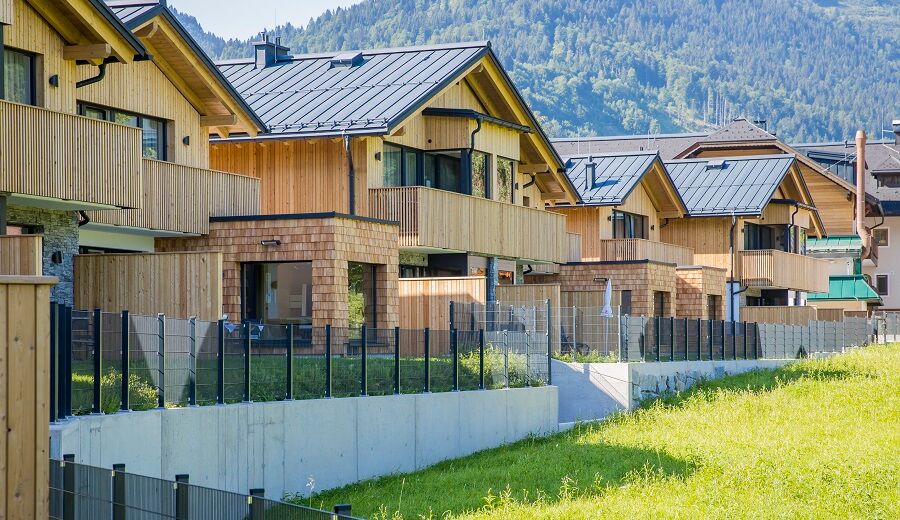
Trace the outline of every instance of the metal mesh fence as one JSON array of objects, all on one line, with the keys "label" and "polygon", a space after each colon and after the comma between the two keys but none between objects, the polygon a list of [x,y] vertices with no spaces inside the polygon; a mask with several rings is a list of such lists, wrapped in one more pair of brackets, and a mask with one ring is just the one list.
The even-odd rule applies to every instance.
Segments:
[{"label": "metal mesh fence", "polygon": [[75,415],[91,413],[93,408],[95,348],[94,327],[94,316],[92,312],[86,311],[76,311],[72,310],[72,348],[71,352],[72,374],[72,411]]},{"label": "metal mesh fence", "polygon": [[156,407],[158,403],[158,391],[160,379],[161,367],[159,352],[160,336],[160,319],[155,316],[130,315],[129,320],[129,371],[128,382],[130,410],[144,410]]},{"label": "metal mesh fence", "polygon": [[292,325],[293,331],[293,346],[292,371],[293,375],[292,386],[294,399],[305,399],[322,398],[326,396],[326,333],[325,328],[319,327],[315,328],[299,325]]}]

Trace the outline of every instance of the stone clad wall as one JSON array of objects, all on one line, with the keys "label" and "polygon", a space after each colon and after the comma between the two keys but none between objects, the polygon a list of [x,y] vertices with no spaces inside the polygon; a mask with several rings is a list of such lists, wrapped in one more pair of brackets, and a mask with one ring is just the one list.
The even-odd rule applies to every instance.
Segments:
[{"label": "stone clad wall", "polygon": [[[329,324],[335,327],[346,327],[348,318],[348,262],[376,264],[377,324],[378,328],[391,328],[399,324],[398,263],[398,225],[339,215],[334,217],[302,218],[289,216],[247,220],[215,220],[211,222],[208,236],[185,239],[177,238],[156,239],[156,251],[221,251],[223,255],[223,302],[224,312],[236,318],[241,316],[241,262],[257,262],[311,261],[313,278],[312,299],[313,326],[320,327]],[[263,246],[260,241],[273,239],[282,241],[279,246]]]},{"label": "stone clad wall", "polygon": [[[7,209],[7,220],[9,226],[35,226],[41,229],[37,232],[43,235],[43,275],[57,277],[58,283],[51,288],[51,301],[72,305],[74,301],[73,291],[74,269],[74,256],[78,254],[79,237],[77,213],[73,211],[56,210],[19,206],[10,204]],[[53,263],[52,258],[54,252],[59,252],[61,256],[61,263]]]},{"label": "stone clad wall", "polygon": [[719,307],[716,312],[716,319],[723,319],[725,311],[725,298],[726,270],[707,266],[684,266],[676,268],[677,286],[676,311],[678,317],[696,319],[709,319],[707,297],[711,295],[719,296]]}]

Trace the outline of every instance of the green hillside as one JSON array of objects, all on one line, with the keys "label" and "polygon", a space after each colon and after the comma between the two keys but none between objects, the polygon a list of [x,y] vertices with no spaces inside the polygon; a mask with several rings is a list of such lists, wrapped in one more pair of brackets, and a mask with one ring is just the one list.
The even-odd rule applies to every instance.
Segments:
[{"label": "green hillside", "polygon": [[[769,128],[790,140],[844,140],[861,125],[875,135],[895,117],[900,117],[900,18],[900,3],[896,0],[615,0],[367,0],[350,8],[327,13],[302,28],[289,24],[275,30],[295,53],[489,39],[524,95],[541,117],[550,136],[663,132],[703,129],[739,116],[768,120]],[[250,55],[248,41],[225,40],[204,32],[194,18],[182,15],[182,21],[215,58],[232,58]],[[264,28],[248,28],[248,37]]]}]

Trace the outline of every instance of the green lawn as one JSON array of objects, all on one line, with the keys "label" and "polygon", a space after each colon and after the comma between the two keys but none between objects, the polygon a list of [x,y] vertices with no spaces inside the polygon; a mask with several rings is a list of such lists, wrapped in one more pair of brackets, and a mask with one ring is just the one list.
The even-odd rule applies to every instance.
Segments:
[{"label": "green lawn", "polygon": [[355,514],[365,517],[398,518],[546,519],[558,518],[900,518],[900,345],[873,347],[825,360],[802,361],[776,371],[761,371],[704,383],[683,394],[651,403],[634,413],[618,415],[600,424],[586,425],[553,437],[529,440],[438,465],[420,472],[370,481],[328,492],[301,502],[317,506],[351,502]]}]

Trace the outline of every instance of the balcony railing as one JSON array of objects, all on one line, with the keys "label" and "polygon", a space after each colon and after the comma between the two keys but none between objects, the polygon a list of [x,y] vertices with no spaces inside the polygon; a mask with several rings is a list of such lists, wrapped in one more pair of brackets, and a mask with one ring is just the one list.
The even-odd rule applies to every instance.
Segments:
[{"label": "balcony railing", "polygon": [[259,179],[240,175],[197,168],[144,158],[143,192],[142,209],[95,211],[89,214],[93,222],[160,231],[200,234],[208,233],[210,216],[250,215],[259,213]]},{"label": "balcony railing", "polygon": [[597,251],[593,251],[591,257],[587,257],[584,261],[622,261],[651,260],[660,262],[673,263],[677,265],[690,265],[694,264],[693,255],[693,249],[688,247],[643,239],[601,239],[598,243]]},{"label": "balcony railing", "polygon": [[42,235],[0,235],[0,275],[7,275],[38,276],[42,275]]},{"label": "balcony railing", "polygon": [[5,24],[11,24],[13,21],[13,13],[12,0],[0,0],[0,23]]},{"label": "balcony railing", "polygon": [[97,206],[139,207],[141,200],[141,130],[127,126],[0,100],[0,192],[64,200],[72,204],[73,208]]},{"label": "balcony railing", "polygon": [[752,287],[788,289],[812,292],[828,292],[829,286],[828,261],[778,250],[752,250],[740,252],[741,278],[744,285]]},{"label": "balcony railing", "polygon": [[400,248],[434,249],[458,252],[468,252],[481,255],[561,263],[566,262],[567,250],[564,216],[546,211],[425,187],[369,189],[370,216],[400,222]]}]

